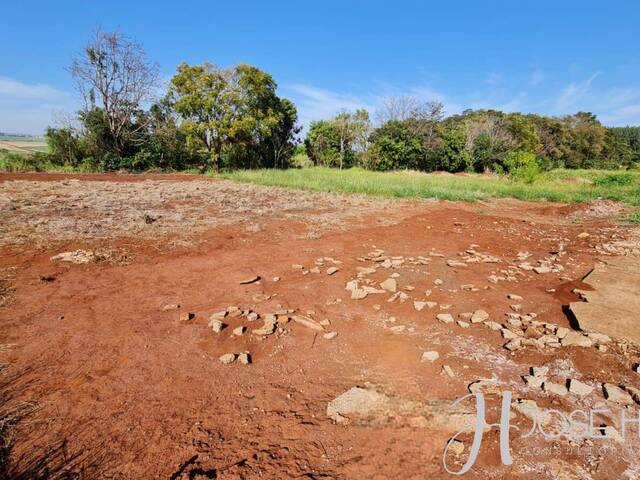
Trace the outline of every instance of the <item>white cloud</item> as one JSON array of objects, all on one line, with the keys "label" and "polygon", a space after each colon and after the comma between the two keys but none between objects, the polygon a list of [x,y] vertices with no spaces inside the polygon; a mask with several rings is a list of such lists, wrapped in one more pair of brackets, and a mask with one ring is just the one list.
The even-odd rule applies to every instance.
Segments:
[{"label": "white cloud", "polygon": [[6,76],[0,76],[0,131],[12,133],[26,133],[41,134],[46,127],[54,123],[54,117],[61,112],[75,109],[75,105],[71,94],[46,84],[40,83],[29,84]]},{"label": "white cloud", "polygon": [[562,114],[571,109],[587,97],[590,91],[592,82],[600,75],[600,72],[596,72],[586,79],[580,82],[573,82],[565,87],[555,101],[555,109]]},{"label": "white cloud", "polygon": [[0,76],[0,97],[8,97],[16,99],[34,99],[49,100],[53,98],[58,98],[63,97],[65,93],[46,84],[27,84],[5,76]]},{"label": "white cloud", "polygon": [[285,95],[289,95],[296,105],[298,109],[300,122],[307,128],[311,121],[330,118],[334,116],[343,110],[352,111],[359,109],[366,109],[370,111],[374,110],[374,105],[368,101],[355,95],[341,93],[323,89],[304,84],[296,84],[283,88]]}]

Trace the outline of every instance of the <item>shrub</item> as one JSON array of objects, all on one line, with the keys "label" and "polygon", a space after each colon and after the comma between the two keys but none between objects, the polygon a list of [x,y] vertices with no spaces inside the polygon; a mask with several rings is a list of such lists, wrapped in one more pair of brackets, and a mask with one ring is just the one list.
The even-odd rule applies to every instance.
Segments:
[{"label": "shrub", "polygon": [[634,176],[629,173],[613,173],[598,177],[593,180],[594,185],[601,187],[609,187],[626,186],[634,184]]},{"label": "shrub", "polygon": [[540,176],[540,169],[535,154],[524,151],[514,151],[516,152],[511,152],[505,157],[504,164],[507,172],[511,178],[528,183],[532,183]]}]

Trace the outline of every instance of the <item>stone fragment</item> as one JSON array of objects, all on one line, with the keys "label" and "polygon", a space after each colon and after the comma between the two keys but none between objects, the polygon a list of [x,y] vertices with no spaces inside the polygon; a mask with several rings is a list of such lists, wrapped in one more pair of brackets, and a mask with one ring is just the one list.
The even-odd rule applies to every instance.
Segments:
[{"label": "stone fragment", "polygon": [[182,322],[186,322],[192,320],[195,316],[195,314],[191,312],[185,312],[181,314],[180,313],[179,320]]},{"label": "stone fragment", "polygon": [[480,323],[485,321],[489,319],[489,315],[486,311],[482,310],[475,310],[472,315],[471,320],[470,318],[471,323]]},{"label": "stone fragment", "polygon": [[235,328],[234,328],[232,332],[234,336],[241,336],[245,333],[246,329],[246,327],[244,326],[239,326]]},{"label": "stone fragment", "polygon": [[292,318],[294,322],[298,323],[308,328],[319,331],[324,331],[324,327],[314,320],[306,316],[300,315],[294,315]]},{"label": "stone fragment", "polygon": [[162,311],[169,311],[176,310],[180,308],[180,305],[178,304],[169,304],[163,306]]},{"label": "stone fragment", "polygon": [[538,274],[544,274],[549,273],[552,271],[550,267],[544,266],[535,266],[537,267],[533,267],[533,271]]},{"label": "stone fragment", "polygon": [[575,379],[571,379],[569,383],[569,392],[576,395],[581,396],[587,396],[593,391],[595,387],[589,385],[581,382]]},{"label": "stone fragment", "polygon": [[509,293],[508,295],[507,293],[507,298],[511,300],[518,301],[522,301],[523,299],[523,297],[519,295],[511,293]]},{"label": "stone fragment", "polygon": [[462,328],[468,328],[470,327],[470,323],[464,321],[458,320],[457,323],[458,326]]},{"label": "stone fragment", "polygon": [[256,275],[240,280],[239,283],[240,284],[250,284],[256,282],[260,280],[260,276]]},{"label": "stone fragment", "polygon": [[426,361],[430,362],[434,362],[436,360],[440,357],[439,353],[436,351],[425,351],[427,352],[423,352],[421,359],[422,362],[426,362]]},{"label": "stone fragment", "polygon": [[568,346],[591,347],[594,343],[587,337],[576,331],[570,331],[561,339],[560,343],[564,346]]},{"label": "stone fragment", "polygon": [[456,439],[451,439],[448,444],[447,448],[447,452],[452,452],[455,456],[459,456],[463,454],[464,452],[464,443]]},{"label": "stone fragment", "polygon": [[603,392],[606,399],[621,405],[633,405],[634,403],[633,399],[630,394],[623,390],[619,387],[613,384],[605,383],[603,386]]},{"label": "stone fragment", "polygon": [[339,268],[337,267],[329,267],[326,271],[327,275],[332,275],[339,271]]},{"label": "stone fragment", "polygon": [[448,313],[441,313],[436,315],[436,319],[446,324],[454,323],[454,319],[452,315]]},{"label": "stone fragment", "polygon": [[551,393],[557,395],[566,395],[568,391],[565,385],[558,384],[547,381],[543,383],[542,387],[545,392]]},{"label": "stone fragment", "polygon": [[453,371],[450,366],[446,365],[443,365],[442,370],[442,372],[448,376],[448,377],[453,378],[455,375]]},{"label": "stone fragment", "polygon": [[380,284],[380,287],[385,290],[391,292],[396,292],[397,288],[397,284],[396,280],[392,278],[388,278]]},{"label": "stone fragment", "polygon": [[211,319],[208,325],[215,333],[219,333],[220,332],[225,328],[226,324],[225,324],[221,321],[217,319]]},{"label": "stone fragment", "polygon": [[243,364],[247,365],[251,363],[251,355],[247,352],[243,352],[238,355],[238,361],[242,364]]},{"label": "stone fragment", "polygon": [[522,346],[522,340],[519,338],[514,338],[516,339],[511,340],[504,345],[504,348],[510,351],[514,351],[518,350],[523,347]]},{"label": "stone fragment", "polygon": [[323,337],[324,338],[328,340],[335,339],[338,334],[339,333],[335,331],[331,331],[324,334]]},{"label": "stone fragment", "polygon": [[228,353],[219,357],[219,361],[224,365],[233,363],[236,359],[236,355],[233,353]]}]

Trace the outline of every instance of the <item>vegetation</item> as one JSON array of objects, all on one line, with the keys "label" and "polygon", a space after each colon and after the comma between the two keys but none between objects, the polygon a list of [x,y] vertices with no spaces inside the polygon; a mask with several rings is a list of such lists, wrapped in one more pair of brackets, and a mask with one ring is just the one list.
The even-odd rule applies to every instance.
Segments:
[{"label": "vegetation", "polygon": [[[604,169],[629,171],[640,166],[640,127],[606,128],[592,113],[584,112],[558,117],[485,110],[468,110],[458,115],[445,117],[443,105],[437,102],[422,102],[412,97],[389,97],[383,100],[373,123],[367,110],[343,111],[333,118],[311,122],[302,146],[297,138],[300,130],[295,104],[278,96],[276,82],[269,74],[253,66],[244,64],[223,68],[207,63],[196,65],[181,63],[165,91],[158,95],[158,67],[148,59],[142,46],[119,33],[97,32],[70,68],[86,103],[73,124],[46,130],[47,152],[38,152],[16,149],[22,156],[9,152],[0,153],[0,168],[7,170],[145,171],[150,170],[192,171],[304,167],[309,165],[342,169],[360,167],[351,174],[365,175],[362,170],[381,171],[413,170],[499,174],[526,185],[541,181],[542,173],[557,169]],[[635,176],[617,173],[607,178],[598,178],[590,188],[628,188]],[[522,188],[503,182],[511,190]]]},{"label": "vegetation", "polygon": [[601,198],[624,202],[631,205],[640,206],[640,172],[629,173],[634,181],[628,185],[600,185],[597,180],[610,177],[615,172],[596,170],[553,170],[541,174],[535,183],[529,184],[504,177],[473,174],[450,175],[446,174],[429,174],[412,171],[374,172],[357,168],[341,171],[326,167],[313,168],[281,170],[239,170],[223,174],[224,178],[272,186],[279,186],[326,192],[365,194],[382,197],[437,198],[447,200],[478,200],[494,197],[510,197],[531,201],[586,202]]}]

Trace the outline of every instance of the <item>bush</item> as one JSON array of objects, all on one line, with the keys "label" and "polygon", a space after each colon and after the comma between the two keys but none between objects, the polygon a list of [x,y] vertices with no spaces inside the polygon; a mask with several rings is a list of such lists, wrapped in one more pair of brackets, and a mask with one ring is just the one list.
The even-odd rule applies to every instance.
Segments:
[{"label": "bush", "polygon": [[528,183],[532,183],[540,176],[540,169],[535,154],[524,151],[514,151],[516,152],[511,152],[505,157],[504,164],[507,172],[511,178]]}]

